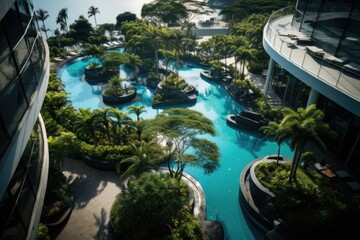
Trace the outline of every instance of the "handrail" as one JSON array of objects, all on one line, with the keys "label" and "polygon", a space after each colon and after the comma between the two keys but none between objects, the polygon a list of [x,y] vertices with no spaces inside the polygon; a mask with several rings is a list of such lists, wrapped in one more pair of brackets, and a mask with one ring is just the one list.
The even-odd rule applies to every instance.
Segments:
[{"label": "handrail", "polygon": [[[347,64],[341,63],[335,63],[327,60],[322,57],[315,57],[307,52],[305,46],[300,47],[295,43],[290,41],[290,38],[280,36],[279,31],[284,29],[291,30],[291,23],[293,19],[294,7],[286,7],[275,12],[270,16],[264,30],[264,37],[271,46],[281,55],[286,58],[295,65],[299,66],[320,80],[342,92],[354,99],[358,101],[360,100],[360,85],[358,85],[360,81],[360,69],[357,69],[359,73],[350,70],[343,67]],[[279,21],[275,28],[273,22]],[[350,85],[354,87],[347,87]],[[332,74],[329,74],[330,70]],[[324,53],[328,55],[330,54]]]}]

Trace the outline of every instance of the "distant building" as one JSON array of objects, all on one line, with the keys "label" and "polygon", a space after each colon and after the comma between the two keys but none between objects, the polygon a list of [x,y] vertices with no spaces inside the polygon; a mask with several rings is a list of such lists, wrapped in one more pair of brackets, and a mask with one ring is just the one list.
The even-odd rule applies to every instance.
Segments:
[{"label": "distant building", "polygon": [[48,83],[49,71],[49,51],[46,41],[41,37],[35,17],[35,11],[31,0],[1,0],[0,5],[0,129],[0,239],[34,239],[40,219],[47,183],[49,158],[48,153],[46,131],[41,116],[39,115],[44,99]]},{"label": "distant building", "polygon": [[293,108],[304,107],[314,103],[325,112],[326,120],[338,134],[337,139],[326,139],[327,149],[324,158],[335,160],[347,169],[355,177],[360,181],[360,26],[360,0],[344,0],[332,1],[320,0],[316,1],[308,0],[298,0],[295,8],[286,8],[273,13],[264,29],[263,42],[264,47],[270,58],[268,71],[266,77],[265,94],[271,87],[285,104]]}]

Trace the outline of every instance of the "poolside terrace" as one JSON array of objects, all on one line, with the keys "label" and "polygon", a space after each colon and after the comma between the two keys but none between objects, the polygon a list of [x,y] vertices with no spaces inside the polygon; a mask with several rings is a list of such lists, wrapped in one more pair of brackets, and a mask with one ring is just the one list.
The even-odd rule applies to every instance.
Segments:
[{"label": "poolside terrace", "polygon": [[360,65],[354,63],[348,62],[346,58],[338,58],[324,51],[309,37],[297,31],[297,29],[292,29],[291,24],[293,17],[291,9],[285,8],[273,14],[270,18],[267,25],[264,30],[264,47],[275,54],[270,54],[273,59],[281,65],[286,64],[288,65],[287,69],[295,76],[308,85],[327,97],[341,103],[346,108],[360,114],[359,112],[348,108],[353,108],[360,103]]}]

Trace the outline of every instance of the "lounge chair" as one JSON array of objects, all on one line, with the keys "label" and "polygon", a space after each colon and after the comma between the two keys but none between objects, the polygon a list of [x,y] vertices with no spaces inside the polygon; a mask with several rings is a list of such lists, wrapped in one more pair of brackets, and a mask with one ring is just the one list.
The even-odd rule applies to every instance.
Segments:
[{"label": "lounge chair", "polygon": [[321,58],[325,55],[325,51],[322,49],[315,46],[306,46],[306,50],[308,54],[318,57],[322,57]]},{"label": "lounge chair", "polygon": [[344,64],[344,69],[348,71],[357,75],[360,75],[360,65],[356,63],[352,62],[350,63],[349,63],[345,65]]},{"label": "lounge chair", "polygon": [[326,53],[324,56],[324,60],[339,66],[343,66],[344,64],[348,59],[345,57],[338,58],[330,54]]}]

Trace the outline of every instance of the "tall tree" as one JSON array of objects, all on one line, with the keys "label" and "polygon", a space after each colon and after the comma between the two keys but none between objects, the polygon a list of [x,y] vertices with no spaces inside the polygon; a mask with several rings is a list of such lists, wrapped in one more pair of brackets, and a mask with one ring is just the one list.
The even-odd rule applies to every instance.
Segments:
[{"label": "tall tree", "polygon": [[184,169],[187,165],[198,166],[204,169],[205,173],[211,173],[218,168],[220,155],[217,144],[201,137],[202,134],[208,134],[214,136],[215,132],[213,122],[204,116],[199,112],[193,110],[180,108],[173,108],[162,112],[151,122],[147,131],[150,131],[154,134],[164,147],[165,157],[170,175],[175,178],[180,178]]},{"label": "tall tree", "polygon": [[64,32],[68,31],[68,26],[67,22],[68,16],[68,11],[67,13],[68,9],[66,8],[64,8],[60,10],[57,17],[56,22],[58,24],[60,24],[60,30],[62,31],[66,31]]},{"label": "tall tree", "polygon": [[118,15],[117,14],[116,21],[116,26],[117,28],[121,28],[124,22],[127,22],[136,21],[137,17],[136,18],[136,14],[135,14],[127,11],[123,13],[122,13]]},{"label": "tall tree", "polygon": [[330,129],[328,124],[323,121],[324,117],[324,114],[321,110],[317,109],[315,104],[309,106],[305,109],[303,108],[299,108],[295,111],[290,108],[285,108],[281,111],[283,111],[284,117],[281,122],[279,127],[281,128],[282,134],[284,138],[290,138],[290,146],[294,151],[294,155],[290,174],[289,181],[296,179],[296,171],[298,167],[300,161],[301,155],[307,143],[312,142],[316,144],[321,149],[325,149],[326,147],[325,143],[323,142],[322,138],[327,136],[332,137],[336,134]]},{"label": "tall tree", "polygon": [[36,12],[36,17],[41,21],[42,21],[43,24],[42,31],[46,32],[45,33],[47,39],[48,38],[47,31],[48,31],[45,25],[45,21],[49,16],[48,12],[42,9],[38,9]]},{"label": "tall tree", "polygon": [[140,121],[140,116],[141,114],[146,112],[145,106],[129,106],[128,109],[129,113],[134,113],[136,115],[137,119],[137,121]]},{"label": "tall tree", "polygon": [[143,62],[139,56],[135,54],[129,53],[125,53],[126,59],[127,57],[127,61],[126,65],[131,68],[132,74],[132,78],[136,78],[137,75],[139,71],[139,67]]},{"label": "tall tree", "polygon": [[267,136],[275,137],[274,138],[278,145],[277,156],[277,164],[278,164],[280,156],[281,144],[285,139],[285,136],[287,135],[284,135],[282,130],[280,127],[279,123],[272,121],[270,122],[269,122],[267,126],[263,126],[259,129]]},{"label": "tall tree", "polygon": [[94,17],[95,22],[95,26],[97,29],[97,25],[96,14],[100,14],[100,12],[98,8],[93,6],[91,6],[88,10],[88,17],[91,18],[89,17]]},{"label": "tall tree", "polygon": [[154,155],[151,153],[154,153],[154,142],[148,142],[142,141],[136,144],[137,143],[131,142],[130,144],[132,151],[132,156],[124,159],[116,166],[118,173],[121,169],[121,166],[127,166],[126,172],[122,173],[121,180],[124,180],[132,176],[138,178],[142,173],[151,171],[159,168],[159,161],[154,160]]},{"label": "tall tree", "polygon": [[88,39],[93,29],[91,25],[87,19],[83,16],[81,15],[74,23],[70,25],[70,29],[73,30],[69,32],[71,37],[76,41],[83,42],[88,42]]}]

